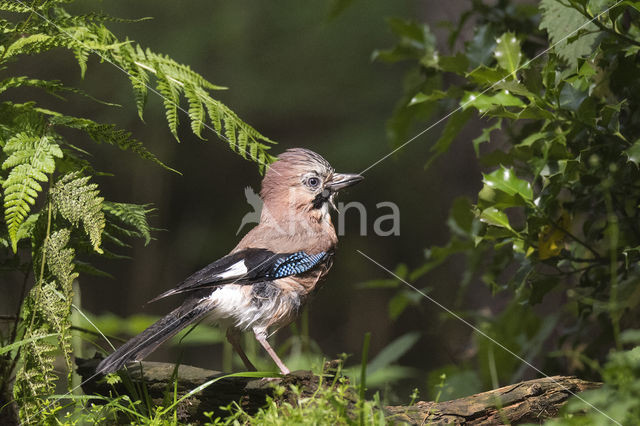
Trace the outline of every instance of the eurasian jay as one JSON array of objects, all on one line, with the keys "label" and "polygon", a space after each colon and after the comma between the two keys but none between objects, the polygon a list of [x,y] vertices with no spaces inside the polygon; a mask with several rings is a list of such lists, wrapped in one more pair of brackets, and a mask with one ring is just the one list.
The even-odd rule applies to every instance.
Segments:
[{"label": "eurasian jay", "polygon": [[266,170],[260,194],[263,205],[259,224],[250,231],[229,254],[196,272],[172,289],[161,294],[152,301],[185,292],[186,298],[180,306],[117,349],[98,364],[96,372],[105,374],[116,371],[129,362],[142,360],[161,344],[187,326],[201,320],[213,321],[226,329],[227,338],[248,369],[256,370],[238,343],[240,331],[251,330],[283,374],[288,374],[289,370],[268,343],[267,336],[293,321],[320,280],[330,269],[337,240],[329,209],[337,192],[362,180],[361,175],[337,173],[323,157],[307,149],[296,148],[287,150]]}]

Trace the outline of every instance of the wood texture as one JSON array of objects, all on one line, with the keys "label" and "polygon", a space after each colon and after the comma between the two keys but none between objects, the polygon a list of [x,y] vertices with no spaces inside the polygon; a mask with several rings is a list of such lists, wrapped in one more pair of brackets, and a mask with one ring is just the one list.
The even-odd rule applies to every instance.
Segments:
[{"label": "wood texture", "polygon": [[438,403],[421,401],[410,407],[400,406],[394,406],[386,407],[391,419],[419,425],[428,423],[433,424],[498,425],[505,424],[539,423],[548,418],[555,417],[561,407],[569,397],[582,391],[599,387],[599,383],[585,381],[575,377],[556,376],[527,381],[459,399]]}]

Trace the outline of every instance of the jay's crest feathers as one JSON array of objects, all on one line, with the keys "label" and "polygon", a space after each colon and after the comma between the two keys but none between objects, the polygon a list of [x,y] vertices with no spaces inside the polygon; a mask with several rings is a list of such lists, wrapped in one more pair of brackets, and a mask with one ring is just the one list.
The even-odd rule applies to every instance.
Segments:
[{"label": "jay's crest feathers", "polygon": [[229,254],[199,270],[172,289],[161,294],[152,301],[184,292],[186,298],[180,306],[119,348],[100,363],[95,371],[104,374],[118,370],[129,362],[141,360],[162,343],[188,325],[207,318],[226,327],[228,339],[249,370],[255,369],[242,350],[236,336],[237,331],[251,329],[258,340],[284,374],[290,372],[272,349],[266,339],[268,329],[276,330],[292,321],[307,298],[331,266],[337,238],[329,213],[335,194],[340,190],[363,180],[359,175],[337,173],[323,157],[307,149],[297,148],[287,150],[268,168],[262,183],[261,195],[263,206],[259,224],[250,231]]}]

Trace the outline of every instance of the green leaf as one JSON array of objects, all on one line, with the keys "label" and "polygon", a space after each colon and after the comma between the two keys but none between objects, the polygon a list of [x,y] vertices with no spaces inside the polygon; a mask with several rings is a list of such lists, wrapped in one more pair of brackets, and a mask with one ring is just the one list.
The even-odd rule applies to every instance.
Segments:
[{"label": "green leaf", "polygon": [[77,172],[73,172],[65,175],[57,181],[51,190],[51,198],[55,211],[60,213],[63,218],[69,221],[72,225],[77,227],[82,221],[83,228],[90,240],[94,250],[99,253],[103,252],[100,247],[102,239],[102,233],[106,223],[102,207],[103,198],[99,196],[98,185],[89,183],[90,176],[83,177]]},{"label": "green leaf", "polygon": [[3,151],[9,157],[2,163],[2,169],[10,169],[9,175],[2,183],[4,194],[5,219],[12,244],[13,251],[17,252],[17,234],[21,224],[29,214],[32,206],[42,189],[40,182],[46,182],[48,178],[47,174],[51,174],[55,169],[55,158],[62,158],[62,152],[58,144],[54,142],[53,137],[48,135],[39,136],[26,132],[16,134],[8,140],[4,146]]},{"label": "green leaf", "polygon": [[462,130],[472,115],[472,110],[457,110],[449,118],[440,137],[429,151],[433,154],[428,159],[425,165],[425,169],[428,168],[435,159],[448,150],[455,138]]},{"label": "green leaf", "polygon": [[490,62],[496,43],[496,36],[490,24],[486,24],[477,28],[473,38],[470,42],[466,43],[465,48],[466,55],[472,67],[477,67],[481,65],[486,65]]},{"label": "green leaf", "polygon": [[640,139],[637,139],[631,146],[623,151],[623,153],[627,158],[628,161],[636,165],[636,167],[640,167]]},{"label": "green leaf", "polygon": [[390,30],[398,37],[398,42],[393,48],[385,50],[375,50],[372,55],[372,60],[377,60],[387,62],[395,62],[410,59],[416,59],[422,64],[427,67],[437,67],[438,61],[438,57],[435,47],[435,36],[432,34],[428,25],[409,20],[404,20],[395,18],[391,18],[387,20]]},{"label": "green leaf", "polygon": [[132,137],[132,133],[119,128],[112,124],[102,124],[86,118],[74,117],[47,110],[38,107],[35,111],[48,115],[49,124],[66,127],[83,131],[94,141],[98,143],[105,143],[116,146],[123,150],[127,150],[133,152],[141,158],[152,162],[170,171],[180,174],[178,171],[166,165],[147,149],[142,142]]},{"label": "green leaf", "polygon": [[483,182],[490,187],[504,192],[510,195],[520,195],[525,200],[532,202],[533,196],[533,191],[530,183],[517,177],[512,169],[502,167],[489,174],[483,174]]},{"label": "green leaf", "polygon": [[508,218],[505,213],[501,211],[494,207],[490,207],[485,209],[480,213],[479,217],[481,221],[494,226],[505,228],[509,230],[514,231],[509,222]]},{"label": "green leaf", "polygon": [[469,66],[469,59],[468,61],[467,56],[460,52],[459,51],[456,55],[452,56],[444,56],[440,57],[438,62],[439,68],[444,71],[451,72],[458,74],[464,74],[467,70]]},{"label": "green leaf", "polygon": [[467,236],[473,232],[473,227],[474,217],[471,202],[467,197],[459,197],[455,199],[449,212],[449,217],[447,221],[447,225],[453,234],[457,234],[463,237]]},{"label": "green leaf", "polygon": [[154,229],[148,224],[148,215],[155,210],[148,204],[137,204],[110,202],[103,202],[102,207],[105,213],[109,218],[109,223],[112,228],[117,224],[121,225],[114,230],[121,234],[125,234],[126,236],[143,238],[146,246],[151,240],[151,233]]},{"label": "green leaf", "polygon": [[516,78],[515,74],[518,69],[522,59],[522,55],[519,41],[514,33],[507,32],[498,38],[496,47],[494,51],[494,55],[500,67],[506,71],[512,78]]},{"label": "green leaf", "polygon": [[55,332],[50,334],[40,335],[33,336],[29,338],[16,341],[8,345],[0,347],[0,356],[5,354],[15,349],[17,349],[27,344],[32,343],[39,340],[46,339],[53,337],[57,335]]},{"label": "green leaf", "polygon": [[426,102],[430,102],[442,99],[448,98],[450,93],[439,90],[435,90],[429,94],[426,94],[421,92],[416,94],[410,101],[408,105],[411,106],[422,103]]},{"label": "green leaf", "polygon": [[[409,278],[410,281],[414,281],[423,276],[441,264],[453,255],[464,252],[470,249],[471,245],[467,239],[463,240],[453,238],[444,246],[435,246],[425,249],[425,254],[426,262],[412,272]],[[456,226],[465,225],[460,223],[451,222],[450,225],[454,230]],[[469,235],[463,233],[465,238]]]},{"label": "green leaf", "polygon": [[476,83],[482,85],[492,85],[508,76],[508,74],[505,70],[496,68],[492,68],[482,65],[469,72],[466,76],[467,78]]},{"label": "green leaf", "polygon": [[476,108],[480,113],[488,112],[498,107],[524,107],[525,103],[519,98],[509,93],[509,90],[502,90],[492,95],[488,95],[475,92],[466,92],[465,95],[460,102],[461,107],[465,110],[472,107]]},{"label": "green leaf", "polygon": [[494,122],[494,124],[489,127],[483,128],[481,135],[476,138],[472,141],[473,146],[476,156],[480,156],[479,149],[479,145],[485,142],[490,142],[490,134],[495,130],[500,130],[502,127],[502,121],[503,120],[499,119]]},{"label": "green leaf", "polygon": [[390,343],[383,349],[378,354],[369,364],[367,368],[368,373],[371,374],[380,369],[389,366],[400,359],[405,354],[415,345],[420,338],[420,333],[416,332],[410,332],[399,337]]},{"label": "green leaf", "polygon": [[[598,36],[598,29],[596,25],[588,22],[587,18],[578,11],[573,8],[566,6],[561,2],[556,0],[542,0],[540,6],[542,13],[542,18],[540,24],[540,29],[546,29],[556,52],[563,59],[572,67],[577,67],[578,59],[593,52],[593,46]],[[587,32],[581,34],[574,40],[569,41],[568,36],[579,28],[583,29]]]}]

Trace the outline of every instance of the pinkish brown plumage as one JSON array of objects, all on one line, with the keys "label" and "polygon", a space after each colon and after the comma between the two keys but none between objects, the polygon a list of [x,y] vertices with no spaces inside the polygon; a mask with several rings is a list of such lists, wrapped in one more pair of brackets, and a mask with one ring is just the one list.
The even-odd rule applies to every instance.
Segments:
[{"label": "pinkish brown plumage", "polygon": [[360,175],[336,173],[327,161],[316,153],[306,149],[288,149],[268,168],[262,183],[261,197],[263,201],[260,223],[248,233],[229,254],[190,276],[176,287],[160,295],[153,300],[185,292],[186,297],[182,305],[116,350],[99,364],[96,371],[105,374],[119,369],[128,362],[141,360],[163,342],[191,323],[204,319],[216,322],[227,329],[227,337],[249,370],[256,370],[239,345],[238,332],[250,329],[284,375],[290,372],[266,341],[267,334],[293,321],[315,287],[331,267],[337,238],[329,212],[335,193],[362,180]]}]

